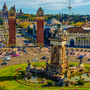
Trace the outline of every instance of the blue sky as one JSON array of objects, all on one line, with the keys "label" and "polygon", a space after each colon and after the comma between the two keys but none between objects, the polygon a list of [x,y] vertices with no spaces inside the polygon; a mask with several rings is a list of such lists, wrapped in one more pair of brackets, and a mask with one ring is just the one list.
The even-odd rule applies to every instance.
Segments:
[{"label": "blue sky", "polygon": [[[16,6],[16,10],[21,8],[24,13],[35,14],[36,14],[37,11],[39,7],[43,7],[42,8],[45,14],[59,14],[60,12],[66,14],[64,13],[68,14],[69,12],[68,8],[67,8],[69,5],[69,0],[0,0],[0,11],[2,8],[5,1],[8,8],[8,10],[9,10],[11,6],[15,5]],[[71,5],[72,9],[71,10],[71,14],[73,12],[75,14],[85,14],[83,15],[87,14],[90,14],[90,9],[89,11],[90,5],[90,0],[71,0]]]}]

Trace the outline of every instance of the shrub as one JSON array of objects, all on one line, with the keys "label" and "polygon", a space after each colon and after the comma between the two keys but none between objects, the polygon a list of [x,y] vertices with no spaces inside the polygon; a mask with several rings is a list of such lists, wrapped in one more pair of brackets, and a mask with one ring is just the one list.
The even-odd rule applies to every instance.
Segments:
[{"label": "shrub", "polygon": [[21,71],[21,75],[23,75],[24,77],[25,73],[24,71],[23,71]]},{"label": "shrub", "polygon": [[48,80],[47,83],[47,85],[52,86],[54,82],[50,80]]},{"label": "shrub", "polygon": [[84,80],[83,79],[79,79],[78,82],[79,85],[84,85]]}]

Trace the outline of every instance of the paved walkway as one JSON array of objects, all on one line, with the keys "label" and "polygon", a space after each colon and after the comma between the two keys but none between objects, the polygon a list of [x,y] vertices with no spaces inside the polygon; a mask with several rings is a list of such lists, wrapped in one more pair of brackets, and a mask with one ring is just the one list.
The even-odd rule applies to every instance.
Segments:
[{"label": "paved walkway", "polygon": [[85,57],[89,57],[90,59],[90,52],[83,52],[77,51],[73,51],[73,53],[75,53],[75,55],[72,55],[70,54],[72,51],[70,51],[69,54],[71,56],[76,56],[77,57],[81,55],[83,55]]}]

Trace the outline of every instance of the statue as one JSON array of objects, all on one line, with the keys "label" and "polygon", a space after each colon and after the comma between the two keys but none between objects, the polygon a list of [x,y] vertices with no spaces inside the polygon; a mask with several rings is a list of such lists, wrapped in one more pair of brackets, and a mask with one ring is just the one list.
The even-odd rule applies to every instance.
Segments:
[{"label": "statue", "polygon": [[47,61],[48,63],[49,58],[48,56]]},{"label": "statue", "polygon": [[65,72],[65,77],[67,77],[67,69]]},{"label": "statue", "polygon": [[82,58],[80,61],[80,64],[82,64]]},{"label": "statue", "polygon": [[30,61],[28,59],[27,63],[28,61],[28,65],[30,65]]}]

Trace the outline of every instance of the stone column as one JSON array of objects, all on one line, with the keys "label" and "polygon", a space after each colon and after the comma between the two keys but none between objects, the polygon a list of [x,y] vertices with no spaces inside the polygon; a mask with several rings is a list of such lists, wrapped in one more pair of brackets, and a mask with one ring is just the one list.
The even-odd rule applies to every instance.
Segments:
[{"label": "stone column", "polygon": [[87,46],[87,36],[86,39],[85,46]]},{"label": "stone column", "polygon": [[90,45],[90,38],[89,36],[88,45],[89,47]]},{"label": "stone column", "polygon": [[81,45],[81,36],[80,38],[80,47]]},{"label": "stone column", "polygon": [[78,36],[77,38],[77,47],[78,45]]},{"label": "stone column", "polygon": [[84,46],[84,36],[83,38],[83,48]]}]

